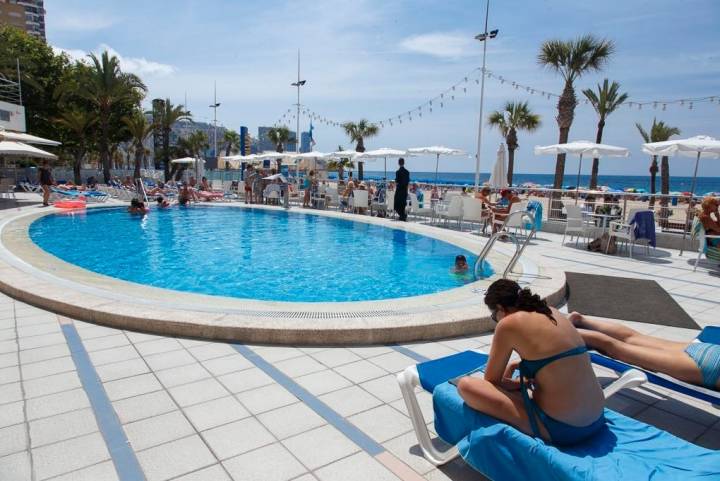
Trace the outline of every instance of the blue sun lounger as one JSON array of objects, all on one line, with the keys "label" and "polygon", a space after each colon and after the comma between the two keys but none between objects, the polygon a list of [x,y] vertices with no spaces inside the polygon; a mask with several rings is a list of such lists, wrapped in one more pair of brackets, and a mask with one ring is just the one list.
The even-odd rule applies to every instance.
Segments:
[{"label": "blue sun lounger", "polygon": [[[555,447],[521,432],[509,425],[468,407],[448,380],[482,367],[487,363],[487,355],[471,351],[461,353],[409,367],[397,376],[422,452],[428,460],[438,466],[447,463],[459,455],[473,468],[493,480],[553,480],[572,481],[625,479],[634,481],[647,480],[701,480],[720,479],[720,452],[702,448],[649,425],[606,409],[607,426],[595,436],[580,444],[570,447]],[[442,451],[433,445],[415,394],[417,385],[433,394],[435,429],[439,437],[453,447]],[[633,387],[645,382],[645,375],[635,370],[628,370],[604,391],[606,398],[623,387]]]},{"label": "blue sun lounger", "polygon": [[[619,374],[633,370],[637,370],[643,372],[647,378],[647,382],[663,387],[712,404],[720,406],[720,392],[718,391],[684,382],[667,375],[646,370],[633,365],[627,364],[595,352],[591,352],[591,362],[612,370]],[[712,326],[704,328],[696,339],[701,342],[716,344],[720,344],[720,327]]]}]

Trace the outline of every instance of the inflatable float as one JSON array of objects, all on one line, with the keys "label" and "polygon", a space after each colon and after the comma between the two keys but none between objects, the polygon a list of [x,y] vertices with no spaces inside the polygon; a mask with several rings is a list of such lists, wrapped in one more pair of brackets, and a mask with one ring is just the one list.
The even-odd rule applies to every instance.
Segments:
[{"label": "inflatable float", "polygon": [[86,202],[84,198],[76,200],[63,200],[55,201],[53,204],[55,207],[63,209],[82,209],[86,208]]}]

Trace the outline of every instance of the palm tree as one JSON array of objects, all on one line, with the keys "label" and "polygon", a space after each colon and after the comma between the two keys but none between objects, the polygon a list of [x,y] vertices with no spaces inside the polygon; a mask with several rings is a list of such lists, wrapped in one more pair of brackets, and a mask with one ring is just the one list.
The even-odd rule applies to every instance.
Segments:
[{"label": "palm tree", "polygon": [[[191,157],[196,159],[201,158],[204,151],[209,148],[209,140],[207,134],[204,132],[199,130],[193,132],[186,137],[179,139],[175,148],[176,154],[179,157]],[[183,171],[188,167],[183,163],[178,169],[177,164],[174,164],[172,168],[171,175],[174,174],[175,180],[179,180],[182,176]]]},{"label": "palm tree", "polygon": [[276,152],[281,153],[284,151],[284,144],[292,140],[292,134],[287,126],[283,126],[270,128],[267,132],[267,137],[275,146]]},{"label": "palm tree", "polygon": [[[614,44],[611,40],[599,39],[591,35],[585,35],[574,40],[567,41],[557,40],[548,40],[543,43],[537,61],[542,65],[560,74],[564,81],[564,88],[557,104],[558,112],[557,121],[559,128],[559,143],[567,143],[570,129],[574,118],[574,111],[577,104],[577,100],[574,88],[574,81],[586,73],[601,70],[614,52]],[[554,182],[554,188],[558,189],[562,187],[566,154],[558,154],[556,164]]]},{"label": "palm tree", "polygon": [[[344,178],[344,173],[346,169],[352,169],[354,166],[354,164],[350,158],[340,158],[331,160],[326,164],[329,171],[338,171],[338,180],[343,182]],[[338,153],[344,150],[339,144],[338,149]]]},{"label": "palm tree", "polygon": [[[179,121],[186,120],[192,121],[192,114],[186,110],[184,105],[180,105],[174,106],[168,97],[163,103],[163,107],[158,118],[153,119],[154,123],[162,133],[162,158],[165,180],[169,180],[172,176],[170,169],[170,156],[171,152],[170,145],[170,135],[174,124]],[[156,158],[156,168],[160,167],[158,166]]]},{"label": "palm tree", "polygon": [[[610,84],[606,77],[602,84],[597,86],[597,95],[592,89],[587,89],[582,91],[585,96],[589,101],[600,118],[597,125],[596,143],[601,143],[605,124],[607,117],[629,98],[627,93],[619,93],[620,84],[614,81]],[[592,170],[589,189],[593,190],[597,188],[597,182],[599,166],[599,158],[593,158]]]},{"label": "palm tree", "polygon": [[[361,119],[358,123],[351,122],[347,122],[341,125],[346,134],[350,139],[350,141],[356,143],[356,152],[365,152],[364,139],[375,136],[379,133],[379,127],[375,124],[371,123],[365,119]],[[364,162],[358,160],[358,179],[363,181],[364,173]]]},{"label": "palm tree", "polygon": [[132,137],[132,147],[134,151],[135,160],[133,177],[137,179],[141,177],[140,170],[144,160],[145,154],[145,149],[144,144],[146,140],[153,131],[154,127],[152,123],[148,122],[147,117],[142,113],[138,111],[129,116],[123,117],[122,121],[125,125],[125,128]]},{"label": "palm tree", "polygon": [[68,129],[73,138],[70,142],[65,142],[65,146],[70,148],[73,156],[73,167],[74,181],[76,185],[82,184],[81,173],[82,162],[88,150],[88,135],[90,130],[97,122],[97,116],[92,112],[77,109],[63,111],[55,121]]},{"label": "palm tree", "polygon": [[[649,133],[638,123],[634,124],[645,142],[657,142],[669,140],[674,135],[680,135],[680,130],[676,127],[672,127],[666,124],[662,121],[658,121],[654,119]],[[670,180],[669,163],[669,157],[664,155],[661,159],[661,193],[665,195],[669,194],[669,184]],[[657,161],[657,156],[652,156],[650,169],[651,179],[651,193],[655,193],[656,189],[655,185],[658,168]],[[663,198],[660,204],[667,205],[667,198]]]},{"label": "palm tree", "polygon": [[240,148],[240,143],[241,139],[239,133],[233,130],[226,130],[223,136],[223,140],[225,143],[225,156],[230,156],[232,152],[238,152]]},{"label": "palm tree", "polygon": [[82,88],[79,94],[95,107],[100,128],[99,137],[99,149],[105,183],[110,181],[111,176],[110,171],[111,166],[110,125],[114,111],[118,105],[129,102],[138,102],[147,89],[139,77],[133,74],[125,73],[121,71],[118,58],[104,51],[99,59],[95,54],[89,54],[92,64],[83,82]]},{"label": "palm tree", "polygon": [[495,111],[490,114],[488,118],[488,122],[490,126],[497,127],[506,141],[508,152],[508,169],[507,176],[508,184],[512,185],[514,165],[514,156],[515,150],[519,147],[517,135],[517,130],[525,130],[531,132],[537,129],[541,124],[539,115],[535,114],[530,110],[528,102],[515,102],[507,101],[502,111]]}]

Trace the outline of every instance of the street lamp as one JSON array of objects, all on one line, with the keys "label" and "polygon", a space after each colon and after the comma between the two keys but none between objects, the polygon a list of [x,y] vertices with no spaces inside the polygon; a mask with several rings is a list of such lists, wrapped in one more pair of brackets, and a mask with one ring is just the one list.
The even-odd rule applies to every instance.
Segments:
[{"label": "street lamp", "polygon": [[217,159],[217,109],[221,104],[217,100],[217,94],[216,83],[215,81],[214,90],[214,103],[208,107],[214,109],[214,149],[213,154]]},{"label": "street lamp", "polygon": [[300,91],[300,87],[306,85],[306,80],[300,80],[300,52],[298,49],[297,75],[297,82],[290,83],[292,84],[290,85],[297,88],[297,101],[296,105],[297,109],[296,122],[296,153],[299,153],[300,149]]},{"label": "street lamp", "polygon": [[493,30],[488,32],[488,28],[489,6],[490,0],[486,0],[486,11],[484,32],[474,37],[478,41],[483,42],[483,57],[481,73],[482,78],[481,83],[480,108],[478,130],[478,141],[476,157],[475,182],[475,192],[479,192],[480,178],[480,162],[482,139],[483,117],[484,89],[486,70],[486,57],[487,41],[496,37],[499,31],[498,29]]}]

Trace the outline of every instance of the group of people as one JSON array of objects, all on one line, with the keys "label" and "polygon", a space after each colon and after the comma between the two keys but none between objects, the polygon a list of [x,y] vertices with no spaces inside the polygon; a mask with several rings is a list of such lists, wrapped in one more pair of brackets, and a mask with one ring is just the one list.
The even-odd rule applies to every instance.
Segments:
[{"label": "group of people", "polygon": [[[589,318],[576,312],[567,315],[550,306],[538,295],[510,280],[500,279],[491,284],[486,292],[484,300],[496,325],[489,357],[483,376],[465,375],[454,381],[460,395],[468,406],[510,424],[525,433],[556,445],[572,445],[591,437],[605,425],[603,392],[591,364],[587,349],[593,349],[617,360],[671,376],[682,381],[716,390],[720,389],[720,345],[700,342],[683,342],[671,341],[643,334],[623,325]],[[462,259],[457,258],[456,267],[463,265]],[[510,360],[514,352],[520,360]]]}]

